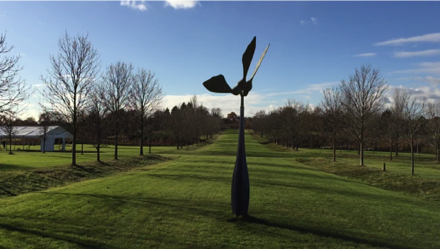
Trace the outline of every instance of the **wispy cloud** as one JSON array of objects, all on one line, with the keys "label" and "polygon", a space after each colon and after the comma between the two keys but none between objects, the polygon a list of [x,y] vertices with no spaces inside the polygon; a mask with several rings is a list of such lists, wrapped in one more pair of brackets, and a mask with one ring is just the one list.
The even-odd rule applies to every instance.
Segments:
[{"label": "wispy cloud", "polygon": [[417,36],[406,38],[402,38],[394,39],[382,42],[375,43],[374,45],[378,46],[391,45],[402,45],[407,43],[424,42],[440,42],[440,33],[430,33],[432,34],[427,34],[419,36]]},{"label": "wispy cloud", "polygon": [[170,6],[174,8],[175,9],[187,9],[197,7],[195,6],[200,5],[199,1],[195,1],[177,0],[168,0],[165,2],[165,6]]},{"label": "wispy cloud", "polygon": [[423,73],[440,74],[440,62],[421,62],[423,63],[419,63],[415,64],[418,68],[404,70],[394,71],[394,73]]},{"label": "wispy cloud", "polygon": [[300,20],[300,24],[302,25],[306,25],[307,24],[312,23],[316,25],[318,25],[318,19],[314,17],[311,17],[310,20]]},{"label": "wispy cloud", "polygon": [[427,76],[425,77],[414,77],[413,79],[417,81],[423,81],[428,82],[432,84],[437,85],[439,84],[440,86],[440,78],[435,78],[431,76]]},{"label": "wispy cloud", "polygon": [[396,52],[394,53],[394,57],[400,58],[404,58],[422,56],[429,56],[440,55],[440,49],[433,49],[429,50],[420,51],[410,52]]},{"label": "wispy cloud", "polygon": [[34,89],[35,88],[42,87],[46,86],[46,84],[42,83],[40,84],[33,84]]},{"label": "wispy cloud", "polygon": [[354,57],[369,57],[376,56],[376,53],[364,53],[360,54],[354,55]]},{"label": "wispy cloud", "polygon": [[131,8],[134,9],[142,11],[146,11],[147,10],[147,6],[144,4],[145,0],[138,1],[130,0],[121,0],[120,5],[122,6],[126,6]]}]

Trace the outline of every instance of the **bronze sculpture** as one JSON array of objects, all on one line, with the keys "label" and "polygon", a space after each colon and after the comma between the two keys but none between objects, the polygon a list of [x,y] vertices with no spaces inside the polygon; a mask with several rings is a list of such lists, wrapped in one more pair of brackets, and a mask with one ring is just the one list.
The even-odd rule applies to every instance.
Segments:
[{"label": "bronze sculpture", "polygon": [[257,64],[253,74],[249,81],[246,81],[246,77],[256,48],[256,37],[254,37],[250,44],[247,47],[242,57],[243,71],[243,77],[234,88],[231,88],[226,81],[223,75],[215,76],[204,82],[203,84],[207,90],[217,93],[231,93],[235,95],[240,94],[241,100],[239,130],[239,138],[238,149],[232,182],[231,197],[231,202],[233,214],[237,216],[241,215],[245,216],[248,214],[249,200],[250,195],[249,180],[245,151],[244,130],[244,97],[247,96],[252,88],[252,81],[262,62],[268,49],[270,44],[266,48]]}]

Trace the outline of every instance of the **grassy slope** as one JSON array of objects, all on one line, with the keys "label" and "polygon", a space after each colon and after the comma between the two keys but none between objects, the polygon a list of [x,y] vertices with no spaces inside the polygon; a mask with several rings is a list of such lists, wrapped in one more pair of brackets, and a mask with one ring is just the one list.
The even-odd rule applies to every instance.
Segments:
[{"label": "grassy slope", "polygon": [[250,215],[249,219],[236,219],[230,213],[230,185],[235,156],[237,134],[225,134],[213,145],[189,152],[184,151],[179,159],[113,176],[77,183],[64,187],[8,198],[0,199],[0,248],[48,247],[59,248],[92,247],[96,248],[199,247],[214,248],[223,247],[238,248],[242,247],[255,248],[291,247],[314,248],[388,247],[399,248],[438,248],[440,244],[438,226],[440,219],[438,202],[423,200],[412,195],[376,188],[360,181],[322,172],[295,160],[290,153],[272,151],[259,144],[247,134],[246,138],[251,190]]}]

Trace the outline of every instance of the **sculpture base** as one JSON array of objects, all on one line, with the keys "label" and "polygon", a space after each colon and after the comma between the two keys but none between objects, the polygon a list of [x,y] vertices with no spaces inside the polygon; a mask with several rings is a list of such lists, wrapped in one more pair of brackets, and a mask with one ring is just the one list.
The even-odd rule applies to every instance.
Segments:
[{"label": "sculpture base", "polygon": [[250,194],[250,188],[248,172],[246,158],[245,150],[244,131],[244,106],[242,105],[240,109],[239,139],[238,144],[238,149],[236,161],[232,181],[231,198],[232,212],[237,216],[241,215],[246,216],[248,213]]}]

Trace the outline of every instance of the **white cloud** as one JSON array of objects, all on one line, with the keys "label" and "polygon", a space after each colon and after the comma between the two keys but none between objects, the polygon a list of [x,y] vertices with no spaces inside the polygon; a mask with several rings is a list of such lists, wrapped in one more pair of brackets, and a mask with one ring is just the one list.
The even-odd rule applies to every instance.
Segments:
[{"label": "white cloud", "polygon": [[136,9],[142,11],[146,11],[147,9],[146,5],[144,4],[145,0],[138,1],[130,0],[121,0],[120,5],[123,6],[127,6],[133,9]]},{"label": "white cloud", "polygon": [[354,55],[354,57],[369,57],[376,56],[376,53],[364,53],[360,54]]},{"label": "white cloud", "polygon": [[423,42],[440,42],[440,33],[433,33],[429,34],[426,34],[424,35],[407,38],[400,38],[386,41],[377,43],[373,44],[377,46],[392,45],[402,45],[406,43]]},{"label": "white cloud", "polygon": [[420,56],[429,56],[440,55],[440,49],[433,49],[429,50],[420,51],[410,52],[396,52],[394,53],[394,57],[400,58],[404,58]]},{"label": "white cloud", "polygon": [[304,25],[305,23],[304,19],[303,21],[302,19],[300,22],[301,25]]},{"label": "white cloud", "polygon": [[416,97],[420,99],[425,99],[430,102],[440,101],[440,89],[436,87],[422,86],[415,88],[400,86],[389,86],[389,87],[386,93],[385,92],[385,97],[387,98],[389,103],[392,103],[393,98],[392,98],[394,91],[394,89],[400,89],[404,91],[409,93],[412,96]]},{"label": "white cloud", "polygon": [[[294,91],[274,93],[263,93],[264,91],[253,92],[246,97],[245,98],[245,116],[250,117],[262,109],[268,113],[276,109],[281,106],[283,106],[288,98],[293,98],[298,100],[302,100],[307,102],[312,100],[313,96],[317,94],[322,94],[322,91],[340,83],[338,82],[325,82],[327,83],[312,84],[305,88]],[[223,114],[226,115],[229,113],[234,112],[238,114],[240,110],[240,97],[229,94],[223,94],[213,95],[208,93],[197,95],[198,104],[202,104],[209,109],[217,107],[221,109]],[[163,101],[162,108],[169,108],[170,111],[175,106],[180,106],[183,102],[187,102],[195,95],[190,95],[168,95],[164,96]]]},{"label": "white cloud", "polygon": [[175,9],[187,9],[197,7],[195,6],[200,5],[199,1],[195,1],[189,0],[191,1],[181,0],[168,0],[165,2],[165,6],[170,6],[174,8]]},{"label": "white cloud", "polygon": [[312,23],[317,24],[318,20],[316,18],[312,17],[311,18]]},{"label": "white cloud", "polygon": [[[197,96],[198,103],[201,104],[210,110],[212,108],[221,108],[223,115],[233,112],[239,114],[240,108],[240,97],[229,94],[227,95],[220,95],[202,94]],[[256,93],[253,93],[245,97],[245,116],[250,117],[260,110],[265,110],[267,113],[277,108],[278,108],[278,101],[274,101],[270,100],[267,96]],[[174,106],[180,106],[184,102],[188,102],[193,95],[165,95],[163,101],[163,108],[169,108],[170,112]]]}]

